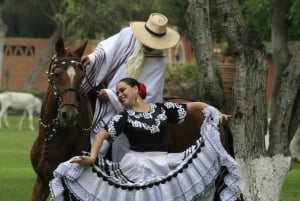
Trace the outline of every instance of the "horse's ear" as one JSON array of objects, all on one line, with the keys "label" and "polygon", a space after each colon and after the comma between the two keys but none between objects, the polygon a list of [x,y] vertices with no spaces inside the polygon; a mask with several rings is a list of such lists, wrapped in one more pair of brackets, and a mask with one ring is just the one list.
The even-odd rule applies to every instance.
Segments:
[{"label": "horse's ear", "polygon": [[65,50],[64,43],[62,38],[59,38],[56,43],[55,48],[57,55],[58,56],[64,55],[65,54]]},{"label": "horse's ear", "polygon": [[88,41],[87,39],[81,46],[77,48],[74,52],[78,58],[81,58],[87,45]]}]

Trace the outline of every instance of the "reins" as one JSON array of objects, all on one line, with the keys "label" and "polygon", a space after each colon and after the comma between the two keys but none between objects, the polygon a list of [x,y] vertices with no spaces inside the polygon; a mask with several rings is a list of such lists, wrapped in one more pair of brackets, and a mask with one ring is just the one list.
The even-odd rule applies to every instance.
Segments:
[{"label": "reins", "polygon": [[[88,85],[91,89],[88,93],[88,97],[91,102],[92,100],[93,108],[92,106],[94,115],[95,113],[95,108],[97,95],[97,91],[99,91],[106,88],[106,81],[102,82],[95,86],[90,80],[86,73],[84,73],[85,80]],[[102,119],[104,118],[102,118],[107,112],[107,108],[106,104],[100,104],[99,109],[100,112],[95,116],[97,117],[93,119],[99,119],[99,121],[93,123],[93,128],[100,122],[102,122],[104,125],[105,123]],[[110,76],[111,78],[115,73],[115,72]]]}]

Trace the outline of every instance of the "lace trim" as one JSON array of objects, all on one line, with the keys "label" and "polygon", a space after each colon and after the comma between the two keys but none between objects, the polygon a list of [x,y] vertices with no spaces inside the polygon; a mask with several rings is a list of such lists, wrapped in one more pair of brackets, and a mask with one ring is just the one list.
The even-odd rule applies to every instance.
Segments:
[{"label": "lace trim", "polygon": [[[239,167],[237,163],[227,152],[224,148],[221,143],[220,137],[218,129],[219,117],[219,113],[214,107],[210,106],[204,109],[203,111],[206,117],[204,122],[201,128],[201,133],[203,137],[205,142],[210,142],[205,144],[208,146],[206,147],[217,152],[219,156],[221,165],[227,168],[229,174],[225,175],[224,181],[227,186],[224,190],[220,192],[221,200],[234,200],[240,195],[239,182],[240,184]],[[228,198],[229,195],[232,195],[232,198]]]},{"label": "lace trim", "polygon": [[112,120],[109,121],[107,127],[108,125],[108,132],[112,140],[115,140],[117,136],[117,132],[114,126],[114,122],[119,121],[119,120],[122,116],[123,115],[118,115],[120,114],[113,116]]},{"label": "lace trim", "polygon": [[182,123],[183,123],[184,120],[187,114],[187,112],[182,105],[171,102],[167,102],[164,104],[168,109],[173,108],[177,108],[178,110],[178,117],[179,121],[177,122]]}]

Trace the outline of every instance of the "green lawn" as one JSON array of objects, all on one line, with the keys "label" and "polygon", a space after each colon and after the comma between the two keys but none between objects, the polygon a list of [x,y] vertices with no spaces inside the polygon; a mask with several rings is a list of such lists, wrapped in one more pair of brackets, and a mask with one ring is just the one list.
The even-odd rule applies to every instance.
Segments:
[{"label": "green lawn", "polygon": [[[0,201],[29,201],[31,196],[32,187],[35,179],[35,175],[32,169],[29,157],[29,153],[33,142],[39,131],[29,131],[27,118],[24,122],[23,130],[19,131],[17,128],[17,124],[20,118],[19,116],[8,117],[11,125],[10,129],[2,128],[0,131],[0,179]],[[287,177],[282,192],[281,201],[300,201],[300,193],[299,189],[300,185],[300,164],[296,163],[293,163],[292,168]],[[35,117],[35,128],[38,124],[37,117]]]},{"label": "green lawn", "polygon": [[31,193],[35,177],[30,161],[29,154],[32,144],[38,133],[37,128],[38,124],[37,117],[35,117],[35,125],[36,131],[30,131],[28,124],[28,119],[25,118],[23,128],[20,132],[17,128],[17,125],[20,118],[19,116],[12,116],[14,117],[9,117],[10,127],[9,129],[3,127],[0,131],[0,159],[1,157],[0,164],[0,200],[7,201],[26,201],[31,199]]},{"label": "green lawn", "polygon": [[292,166],[291,171],[289,172],[284,184],[281,194],[281,201],[300,201],[300,163],[293,163]]}]

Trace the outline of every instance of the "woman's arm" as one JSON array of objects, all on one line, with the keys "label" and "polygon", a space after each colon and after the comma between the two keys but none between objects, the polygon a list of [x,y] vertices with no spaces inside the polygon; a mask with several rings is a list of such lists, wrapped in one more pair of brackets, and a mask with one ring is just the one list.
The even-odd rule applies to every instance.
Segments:
[{"label": "woman's arm", "polygon": [[95,138],[90,151],[90,155],[88,156],[80,156],[72,160],[71,162],[80,164],[81,165],[85,165],[85,166],[93,164],[95,162],[98,155],[100,149],[103,143],[104,139],[108,138],[108,133],[106,129],[102,128],[95,136]]},{"label": "woman's arm", "polygon": [[188,102],[187,104],[186,102],[187,110],[190,111],[202,111],[204,108],[209,106],[209,105],[203,102]]},{"label": "woman's arm", "polygon": [[[186,103],[187,107],[187,111],[201,111],[205,108],[209,106],[211,106],[206,103],[202,102],[190,102]],[[216,107],[216,111],[217,109],[219,113],[219,117],[222,122],[223,119],[227,120],[232,116],[230,115],[222,114],[224,113],[220,112]]]},{"label": "woman's arm", "polygon": [[102,128],[96,135],[93,143],[91,147],[91,152],[90,150],[91,155],[91,159],[92,157],[95,161],[97,157],[100,149],[102,145],[104,140],[108,138],[108,133],[106,129]]}]

